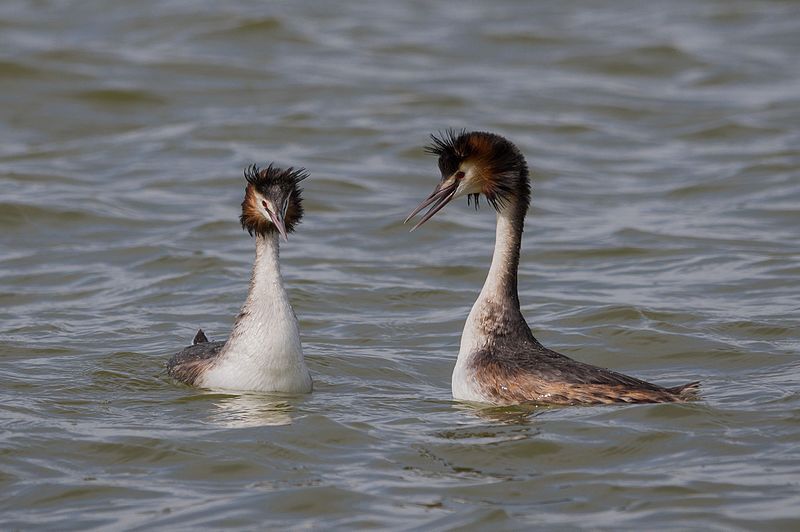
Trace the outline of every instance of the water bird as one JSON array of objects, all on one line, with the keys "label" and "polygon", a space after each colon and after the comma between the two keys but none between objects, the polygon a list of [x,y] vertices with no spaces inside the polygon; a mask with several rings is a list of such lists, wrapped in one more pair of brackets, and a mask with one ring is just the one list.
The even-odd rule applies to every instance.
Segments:
[{"label": "water bird", "polygon": [[240,219],[242,228],[255,238],[255,258],[248,294],[226,342],[210,342],[200,328],[191,344],[168,360],[167,371],[171,377],[186,384],[206,388],[264,392],[307,393],[312,391],[312,379],[304,359],[297,320],[289,300],[280,271],[279,256],[279,236],[288,242],[288,236],[301,221],[303,214],[302,197],[299,183],[308,177],[306,170],[290,168],[283,170],[271,164],[263,170],[253,164],[243,172],[247,182]]},{"label": "water bird", "polygon": [[483,195],[496,212],[496,239],[491,265],[484,285],[468,316],[463,330],[458,357],[452,376],[452,393],[455,400],[502,405],[530,403],[548,405],[681,402],[694,398],[699,390],[699,381],[673,387],[664,387],[613,371],[578,361],[543,346],[533,335],[521,312],[518,294],[518,270],[524,221],[530,204],[531,188],[527,162],[517,147],[502,136],[493,133],[449,130],[439,135],[431,135],[432,142],[425,151],[437,156],[441,179],[433,192],[405,219],[406,223],[427,207],[431,207],[411,230],[417,229],[454,199],[465,196],[478,207],[479,196]]}]

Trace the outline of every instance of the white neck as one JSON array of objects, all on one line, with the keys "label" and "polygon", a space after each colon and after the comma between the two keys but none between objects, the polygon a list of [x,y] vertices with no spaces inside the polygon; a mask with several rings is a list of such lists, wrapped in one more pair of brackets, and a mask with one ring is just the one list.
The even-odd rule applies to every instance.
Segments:
[{"label": "white neck", "polygon": [[[516,279],[519,257],[519,251],[520,239],[513,226],[511,208],[501,209],[497,214],[496,231],[496,238],[491,265],[483,287],[479,296],[478,301],[490,299],[495,300],[508,296],[505,292],[509,289],[508,284]],[[516,282],[513,287],[516,293]]]},{"label": "white neck", "polygon": [[481,292],[474,304],[464,327],[464,333],[461,338],[461,353],[467,348],[471,351],[481,343],[482,337],[480,322],[487,318],[482,313],[495,312],[498,306],[519,311],[519,297],[517,293],[517,270],[519,266],[519,255],[522,238],[522,227],[514,224],[521,224],[519,209],[517,202],[512,200],[497,212],[497,225],[495,231],[495,241],[492,262]]},{"label": "white neck", "polygon": [[496,238],[492,262],[483,287],[467,318],[462,335],[459,353],[452,377],[452,392],[455,399],[481,402],[486,400],[470,367],[471,357],[488,345],[491,339],[490,327],[503,317],[511,315],[518,319],[522,319],[519,309],[519,302],[516,283],[521,237],[521,227],[516,227],[521,221],[517,203],[513,201],[497,212]]},{"label": "white neck", "polygon": [[460,353],[472,352],[486,342],[485,334],[481,323],[487,321],[487,316],[482,315],[488,312],[495,312],[498,307],[519,309],[519,302],[517,292],[517,275],[521,237],[520,231],[515,227],[516,207],[515,203],[510,203],[497,212],[496,238],[491,265],[481,292],[473,306],[466,322],[462,337]]},{"label": "white neck", "polygon": [[256,235],[256,254],[248,296],[234,325],[230,336],[222,350],[219,363],[208,374],[204,384],[209,387],[264,391],[305,392],[311,390],[311,380],[304,361],[298,325],[280,274],[278,234]]}]

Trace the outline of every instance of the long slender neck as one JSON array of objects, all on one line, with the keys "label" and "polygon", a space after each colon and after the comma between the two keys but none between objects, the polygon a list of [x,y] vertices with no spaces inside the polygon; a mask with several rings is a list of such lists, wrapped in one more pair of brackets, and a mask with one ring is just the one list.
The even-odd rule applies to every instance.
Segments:
[{"label": "long slender neck", "polygon": [[248,296],[245,304],[245,308],[258,304],[260,299],[265,296],[273,296],[277,293],[285,293],[283,282],[280,270],[278,233],[273,232],[267,235],[257,234],[255,238],[256,246],[255,260],[253,268]]},{"label": "long slender neck", "polygon": [[[462,337],[460,354],[466,356],[488,345],[514,344],[520,342],[536,342],[520,310],[517,279],[524,219],[528,208],[528,194],[522,193],[511,197],[500,208],[497,213],[496,238],[492,261],[485,283],[467,319]],[[521,186],[528,187],[527,181],[522,181]]]},{"label": "long slender neck", "polygon": [[512,198],[497,212],[496,238],[492,262],[484,285],[478,300],[492,300],[496,303],[519,309],[518,285],[517,280],[522,233],[527,206],[516,198]]},{"label": "long slender neck", "polygon": [[255,359],[294,357],[299,356],[302,360],[302,349],[300,343],[298,326],[284,286],[280,271],[278,234],[273,232],[267,235],[257,234],[256,239],[256,252],[248,296],[235,322],[230,336],[223,351],[233,356]]}]

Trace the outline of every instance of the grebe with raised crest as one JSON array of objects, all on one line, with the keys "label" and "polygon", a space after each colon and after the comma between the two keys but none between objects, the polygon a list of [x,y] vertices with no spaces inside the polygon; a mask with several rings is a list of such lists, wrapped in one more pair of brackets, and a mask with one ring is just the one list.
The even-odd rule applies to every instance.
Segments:
[{"label": "grebe with raised crest", "polygon": [[286,241],[303,216],[302,198],[299,183],[309,176],[304,169],[280,169],[270,164],[265,170],[253,165],[244,171],[247,182],[240,220],[243,229],[255,237],[256,251],[248,296],[234,324],[229,338],[224,342],[210,342],[201,329],[196,335],[192,345],[173,356],[167,364],[168,375],[186,384],[206,388],[264,392],[307,393],[312,391],[312,379],[304,360],[297,319],[291,306],[280,271],[279,256],[279,235]]},{"label": "grebe with raised crest", "polygon": [[517,279],[522,233],[531,193],[528,165],[516,145],[494,133],[449,130],[440,136],[431,135],[432,143],[425,150],[437,157],[442,179],[435,189],[407,218],[406,223],[429,205],[429,210],[411,230],[415,230],[454,199],[465,196],[477,206],[480,195],[484,195],[497,214],[496,239],[492,262],[484,285],[466,320],[456,363],[452,376],[452,394],[457,400],[504,405],[528,403],[559,405],[624,403],[682,402],[694,398],[700,389],[698,382],[667,388],[606,369],[577,361],[543,346],[534,337],[520,310]]}]

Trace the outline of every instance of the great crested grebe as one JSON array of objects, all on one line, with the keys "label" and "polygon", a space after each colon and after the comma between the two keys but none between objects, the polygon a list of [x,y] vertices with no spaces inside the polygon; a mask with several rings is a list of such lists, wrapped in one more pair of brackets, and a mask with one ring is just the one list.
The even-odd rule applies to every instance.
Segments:
[{"label": "great crested grebe", "polygon": [[195,337],[193,344],[172,357],[167,364],[168,375],[186,384],[209,388],[264,392],[307,393],[312,390],[312,380],[304,359],[297,321],[284,287],[279,264],[279,235],[288,240],[287,234],[292,232],[303,216],[301,190],[297,184],[309,175],[303,168],[282,170],[271,165],[262,170],[254,165],[244,171],[247,182],[240,220],[243,229],[255,236],[256,252],[248,296],[233,326],[232,332],[226,342],[210,342],[201,329]]},{"label": "great crested grebe", "polygon": [[484,285],[465,322],[458,356],[452,377],[452,391],[454,399],[501,405],[527,403],[561,405],[586,404],[680,402],[693,398],[700,388],[698,382],[667,388],[599,367],[577,361],[543,346],[535,339],[520,310],[517,277],[524,220],[530,203],[530,185],[528,168],[524,157],[515,145],[499,135],[485,132],[450,131],[438,137],[431,135],[432,143],[425,151],[437,156],[442,178],[435,190],[406,218],[407,222],[425,208],[431,206],[412,231],[427,221],[453,199],[464,196],[476,203],[482,193],[497,212],[496,241],[491,265]]}]

